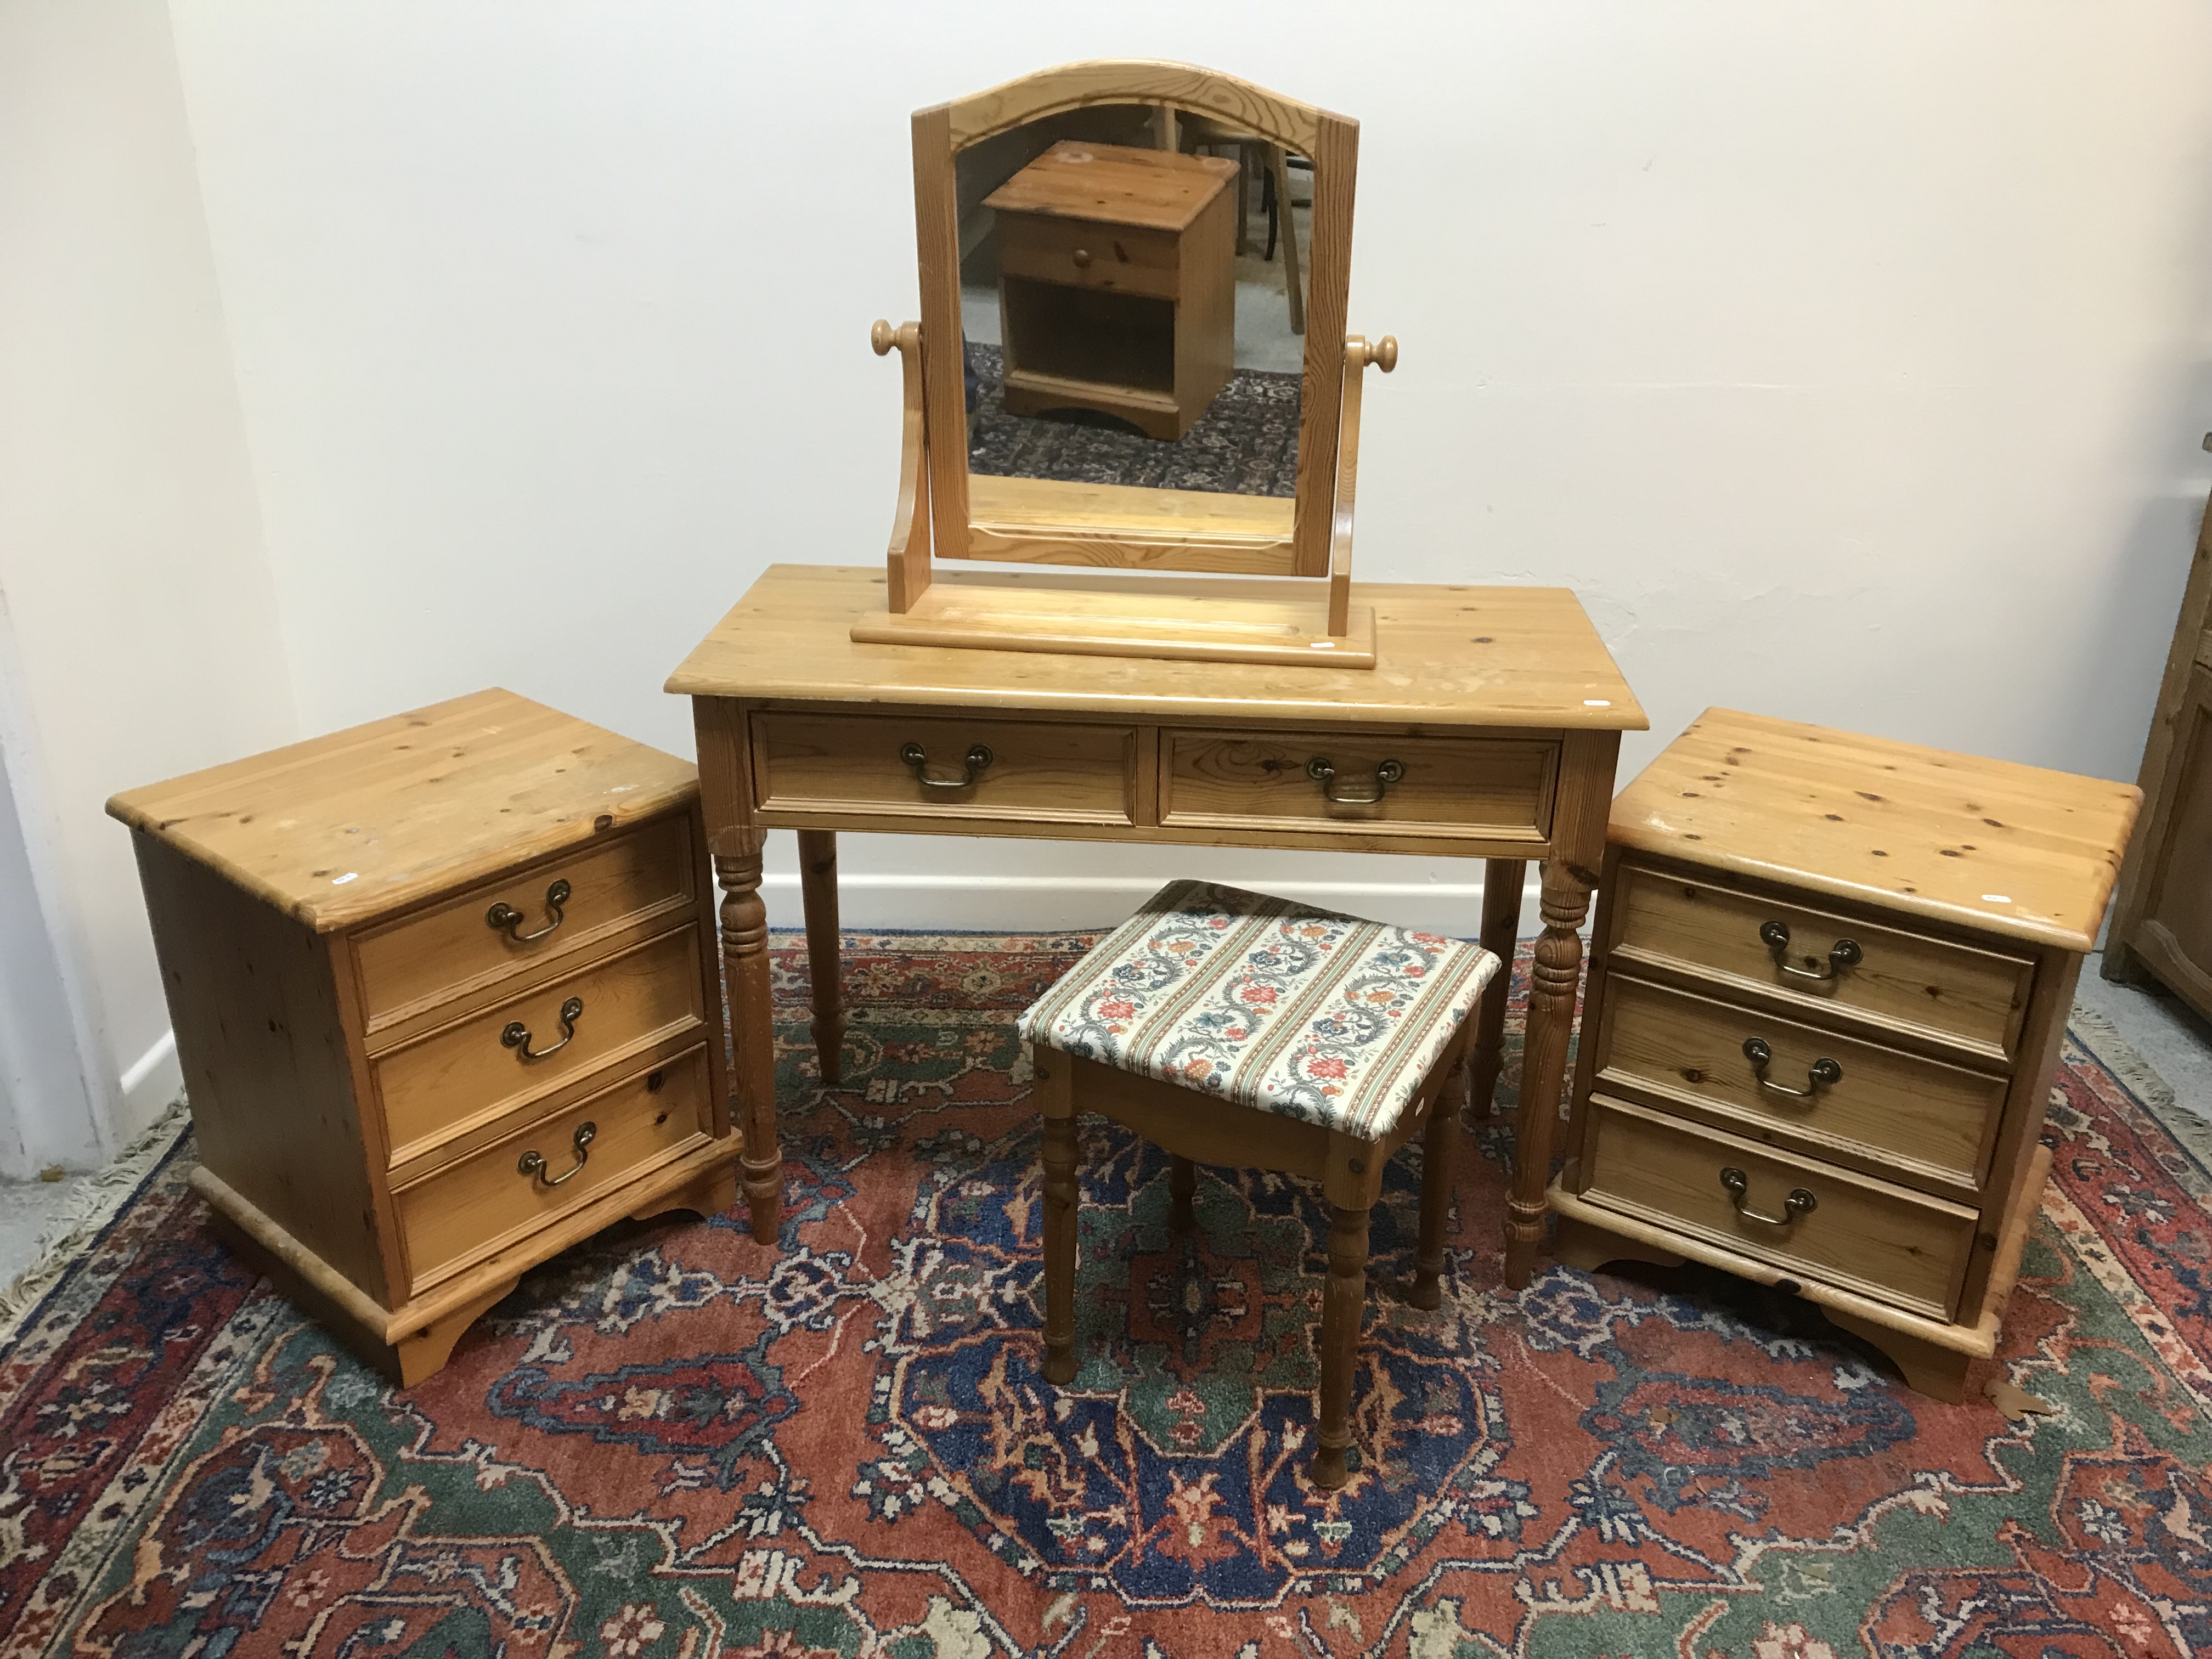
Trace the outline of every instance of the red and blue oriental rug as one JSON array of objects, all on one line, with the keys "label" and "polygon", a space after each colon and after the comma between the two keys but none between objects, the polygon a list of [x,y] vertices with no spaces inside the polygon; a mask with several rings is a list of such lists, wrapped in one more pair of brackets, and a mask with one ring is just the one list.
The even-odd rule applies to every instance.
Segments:
[{"label": "red and blue oriental rug", "polygon": [[1632,1279],[1552,1268],[1518,1297],[1502,1289],[1498,1235],[1509,1133],[1495,1123],[1464,1143],[1446,1305],[1421,1314],[1388,1294],[1410,1274],[1419,1149],[1402,1153],[1377,1216],[1352,1483],[1327,1494],[1304,1482],[1325,1224],[1315,1192],[1273,1176],[1205,1170],[1194,1240],[1170,1236],[1164,1157],[1094,1119],[1084,1138],[1083,1370],[1067,1390],[1040,1380],[1037,1140],[1011,1019],[1086,943],[1071,937],[855,936],[849,947],[848,1086],[819,1089],[804,1023],[803,957],[778,949],[779,1065],[789,1182],[781,1253],[755,1246],[735,1217],[626,1225],[546,1266],[463,1339],[449,1369],[411,1392],[390,1390],[227,1255],[185,1182],[190,1139],[157,1153],[121,1208],[0,1347],[0,1659],[737,1659],[773,1656],[1224,1659],[1545,1655],[1696,1659],[2088,1659],[2212,1653],[2212,1173],[2153,1085],[2100,1062],[2093,1033],[2070,1040],[2050,1122],[2056,1164],[1997,1361],[1985,1368],[2054,1408],[2021,1421],[1910,1395],[1802,1303],[1690,1271]]}]

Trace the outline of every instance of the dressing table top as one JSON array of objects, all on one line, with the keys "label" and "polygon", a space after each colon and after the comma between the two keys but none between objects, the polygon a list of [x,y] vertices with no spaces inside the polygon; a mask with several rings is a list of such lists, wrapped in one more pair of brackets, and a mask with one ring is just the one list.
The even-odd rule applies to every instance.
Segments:
[{"label": "dressing table top", "polygon": [[[665,686],[672,694],[759,700],[826,701],[1174,716],[1194,714],[1468,726],[1630,731],[1647,729],[1646,716],[1572,592],[1568,588],[1354,583],[1351,602],[1376,609],[1379,663],[1370,671],[860,643],[848,637],[854,617],[884,606],[885,580],[880,568],[774,564],[678,666]],[[1084,580],[1058,574],[1048,580],[1064,588]],[[1258,584],[1215,585],[1251,594]],[[950,587],[963,578],[946,574],[937,585]]]}]

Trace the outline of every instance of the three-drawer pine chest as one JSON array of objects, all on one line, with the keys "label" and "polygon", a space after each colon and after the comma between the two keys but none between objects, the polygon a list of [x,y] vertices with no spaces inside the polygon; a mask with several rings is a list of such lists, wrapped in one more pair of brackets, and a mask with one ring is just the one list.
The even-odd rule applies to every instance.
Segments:
[{"label": "three-drawer pine chest", "polygon": [[234,1244],[365,1358],[409,1385],[443,1366],[459,1334],[532,1267],[617,1219],[685,1208],[712,1215],[734,1203],[737,1142],[729,1131],[715,911],[692,765],[503,690],[489,690],[114,797],[108,811],[131,828],[201,1160],[191,1176]]},{"label": "three-drawer pine chest", "polygon": [[2081,957],[2093,947],[2140,799],[2135,787],[1723,710],[1709,710],[1616,798],[1595,926],[1565,1168],[1550,1189],[1561,1260],[1586,1268],[1625,1257],[1671,1265],[1692,1259],[1800,1293],[1890,1357],[1916,1389],[1959,1401],[1969,1363],[1991,1354],[2051,1158],[2039,1133]]}]

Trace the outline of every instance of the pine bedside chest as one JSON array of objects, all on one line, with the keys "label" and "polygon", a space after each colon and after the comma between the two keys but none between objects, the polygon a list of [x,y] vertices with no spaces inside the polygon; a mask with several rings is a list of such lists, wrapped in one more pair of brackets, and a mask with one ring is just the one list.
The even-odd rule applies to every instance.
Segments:
[{"label": "pine bedside chest", "polygon": [[985,200],[996,215],[1004,366],[1003,401],[1009,414],[1032,415],[1059,409],[1089,409],[1125,419],[1157,440],[1174,441],[1186,434],[1231,378],[1234,340],[1236,164],[1224,159],[1112,145],[1060,142],[1014,175]]},{"label": "pine bedside chest", "polygon": [[512,1288],[522,1272],[617,1218],[682,1208],[713,1214],[734,1203],[738,1143],[729,1133],[712,890],[692,765],[504,691],[493,690],[115,797],[108,811],[131,828],[202,1159],[191,1178],[240,1251],[372,1364],[410,1385],[442,1367],[461,1331]]},{"label": "pine bedside chest", "polygon": [[1915,1389],[1956,1402],[1971,1360],[1990,1354],[2051,1158],[2039,1137],[2081,957],[2093,947],[2141,796],[2135,787],[1723,710],[1709,710],[1616,799],[1611,817],[1565,1169],[1549,1191],[1561,1260],[1587,1268],[1621,1257],[1673,1265],[1689,1258],[1799,1293],[1892,1358]]}]

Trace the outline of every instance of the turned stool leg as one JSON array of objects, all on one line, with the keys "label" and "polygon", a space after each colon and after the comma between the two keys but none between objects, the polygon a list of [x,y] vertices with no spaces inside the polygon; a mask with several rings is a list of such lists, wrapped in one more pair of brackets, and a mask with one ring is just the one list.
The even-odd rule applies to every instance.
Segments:
[{"label": "turned stool leg", "polygon": [[1170,1154],[1170,1189],[1171,1200],[1169,1224],[1172,1232],[1186,1236],[1195,1230],[1194,1202],[1195,1186],[1195,1168],[1191,1159],[1178,1154]]},{"label": "turned stool leg", "polygon": [[1042,1162],[1043,1212],[1045,1378],[1056,1385],[1072,1382],[1078,1370],[1074,1346],[1074,1280],[1077,1245],[1077,1135],[1070,1075],[1064,1057],[1054,1050],[1031,1049],[1036,1094],[1042,1114]]},{"label": "turned stool leg", "polygon": [[1340,1488],[1348,1480],[1346,1453],[1351,1440],[1351,1401],[1364,1300],[1370,1210],[1332,1205],[1328,1271],[1325,1284],[1321,1336],[1319,1417],[1316,1449],[1309,1471],[1314,1484],[1325,1491]]},{"label": "turned stool leg", "polygon": [[1444,1261],[1444,1247],[1450,1205],[1452,1171],[1459,1130],[1458,1114],[1454,1103],[1453,1091],[1457,1073],[1433,1107],[1425,1135],[1419,1225],[1416,1256],[1416,1275],[1408,1297],[1413,1306],[1428,1310],[1440,1307],[1442,1297],[1440,1278]]}]

